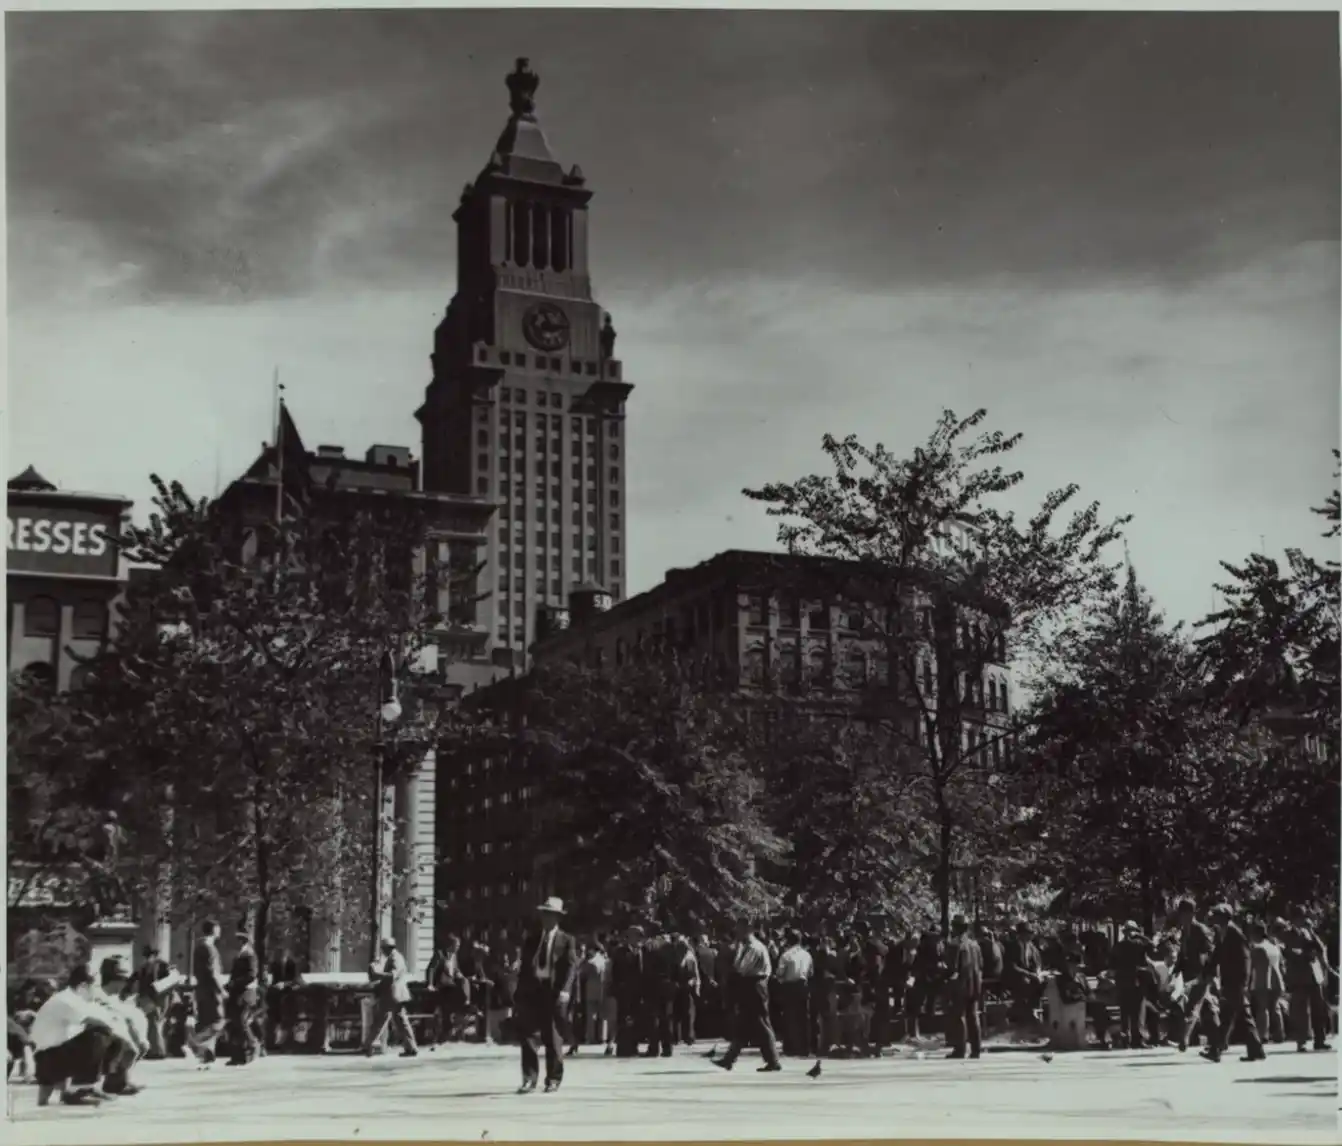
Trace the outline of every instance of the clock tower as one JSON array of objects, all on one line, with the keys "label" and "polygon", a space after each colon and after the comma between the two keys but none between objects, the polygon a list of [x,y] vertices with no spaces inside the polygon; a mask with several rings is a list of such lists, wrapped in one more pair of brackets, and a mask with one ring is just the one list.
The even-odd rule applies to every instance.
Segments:
[{"label": "clock tower", "polygon": [[539,78],[522,58],[507,78],[511,114],[486,166],[464,189],[454,219],[457,225],[457,291],[435,333],[431,378],[420,410],[425,489],[489,497],[497,507],[480,584],[491,591],[479,610],[489,624],[499,663],[523,664],[541,612],[564,607],[573,588],[593,582],[620,600],[627,577],[625,402],[631,390],[614,355],[616,333],[610,318],[593,299],[588,263],[588,206],[592,195],[578,166],[565,170],[554,157],[534,112]]}]

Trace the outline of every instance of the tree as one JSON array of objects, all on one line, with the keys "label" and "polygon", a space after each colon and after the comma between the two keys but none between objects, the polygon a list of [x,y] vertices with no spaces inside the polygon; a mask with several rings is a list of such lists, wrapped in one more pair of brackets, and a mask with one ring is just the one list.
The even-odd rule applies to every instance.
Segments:
[{"label": "tree", "polygon": [[544,854],[536,871],[541,884],[617,921],[658,922],[687,929],[742,914],[761,915],[774,908],[777,890],[763,874],[764,864],[780,859],[786,848],[764,819],[762,786],[741,751],[741,725],[749,715],[728,696],[707,687],[674,658],[648,655],[611,673],[583,665],[541,666],[526,678],[506,682],[469,700],[444,723],[441,746],[457,760],[492,758],[531,777],[536,790],[532,830]]},{"label": "tree", "polygon": [[[251,905],[257,955],[265,962],[268,931],[302,909],[349,922],[358,900],[348,890],[371,872],[372,818],[381,806],[373,787],[373,753],[390,749],[379,741],[380,665],[389,649],[413,662],[435,623],[428,589],[414,571],[415,556],[424,549],[425,525],[415,510],[397,500],[327,499],[252,528],[233,514],[156,479],[155,511],[146,527],[130,526],[122,546],[131,561],[152,566],[153,574],[132,583],[117,644],[92,666],[88,684],[77,700],[109,749],[111,773],[124,792],[135,792],[131,850],[156,870],[145,882],[170,881],[175,899],[191,908],[241,902]],[[406,751],[413,757],[430,739],[434,709],[423,705],[403,719]]]},{"label": "tree", "polygon": [[[1339,734],[1339,663],[1342,616],[1342,569],[1334,558],[1322,562],[1295,548],[1287,550],[1285,569],[1270,556],[1254,553],[1241,565],[1221,562],[1231,580],[1217,586],[1225,606],[1198,623],[1203,635],[1197,643],[1209,678],[1208,697],[1245,720],[1270,712],[1291,713],[1319,740],[1335,745]],[[1323,506],[1312,509],[1329,524],[1322,537],[1334,541],[1339,535],[1339,494],[1335,488]]]},{"label": "tree", "polygon": [[1104,557],[1127,518],[1103,524],[1096,503],[1077,510],[1060,530],[1054,522],[1079,492],[1074,484],[1051,492],[1031,518],[1023,522],[993,501],[1017,487],[1024,475],[1004,470],[999,460],[1019,446],[1021,436],[984,431],[966,442],[987,416],[982,409],[963,419],[946,410],[924,445],[902,460],[878,444],[873,450],[851,436],[841,441],[827,435],[822,445],[836,472],[744,491],[781,520],[778,537],[790,554],[813,558],[798,591],[820,580],[825,597],[861,614],[861,627],[885,645],[875,679],[866,685],[862,717],[905,741],[927,817],[936,829],[933,878],[943,927],[947,926],[956,867],[977,870],[1003,859],[991,851],[1001,839],[1010,804],[993,770],[1009,749],[1016,723],[1009,715],[1007,658],[1026,668],[1057,630],[1068,626],[1114,584],[1114,569]]},{"label": "tree", "polygon": [[1084,898],[1108,915],[1123,913],[1143,919],[1149,931],[1172,893],[1190,890],[1218,828],[1224,832],[1218,794],[1207,785],[1208,771],[1195,765],[1217,759],[1198,738],[1204,727],[1194,722],[1191,686],[1196,683],[1190,652],[1179,628],[1167,625],[1129,564],[1125,583],[1080,630],[1060,633],[1028,718],[1032,732],[1018,763],[1031,791],[1030,827],[1039,834],[1038,871],[1073,904]]},{"label": "tree", "polygon": [[[1340,690],[1338,657],[1342,656],[1342,569],[1334,558],[1321,561],[1295,548],[1287,550],[1285,567],[1272,557],[1254,552],[1241,564],[1221,563],[1231,579],[1217,587],[1225,602],[1222,609],[1199,621],[1198,662],[1206,678],[1203,699],[1209,710],[1222,713],[1269,744],[1273,783],[1257,806],[1253,855],[1268,894],[1282,901],[1335,904],[1340,840],[1338,754]],[[1328,524],[1322,538],[1336,543],[1342,523],[1338,489],[1334,487],[1322,505],[1312,510]]]},{"label": "tree", "polygon": [[915,768],[891,764],[891,757],[905,751],[903,743],[888,743],[879,729],[835,717],[808,719],[791,706],[779,705],[769,712],[771,734],[755,743],[770,800],[770,818],[780,836],[791,843],[791,859],[784,874],[789,912],[808,928],[823,925],[850,926],[862,920],[897,921],[906,927],[922,914],[928,886],[923,862],[933,843],[914,789]]},{"label": "tree", "polygon": [[114,799],[100,766],[102,757],[89,725],[69,698],[57,695],[47,682],[26,673],[9,677],[7,708],[7,854],[10,859],[8,907],[13,911],[34,903],[87,905],[86,920],[113,912],[123,902],[125,889],[118,884],[114,863],[119,825]]}]

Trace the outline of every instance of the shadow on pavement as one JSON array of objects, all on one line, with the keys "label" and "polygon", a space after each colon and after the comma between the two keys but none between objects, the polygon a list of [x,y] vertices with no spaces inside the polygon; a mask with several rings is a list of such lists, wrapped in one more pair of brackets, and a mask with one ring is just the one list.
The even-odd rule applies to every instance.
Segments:
[{"label": "shadow on pavement", "polygon": [[1285,1084],[1308,1084],[1326,1082],[1336,1083],[1337,1075],[1327,1075],[1325,1076],[1273,1076],[1237,1079],[1236,1082],[1240,1084],[1280,1085]]}]

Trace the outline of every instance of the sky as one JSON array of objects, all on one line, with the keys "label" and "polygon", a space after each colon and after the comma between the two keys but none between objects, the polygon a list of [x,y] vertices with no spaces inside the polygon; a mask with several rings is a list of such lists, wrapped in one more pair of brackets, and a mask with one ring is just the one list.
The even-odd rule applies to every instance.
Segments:
[{"label": "sky", "polygon": [[272,373],[278,367],[303,438],[361,452],[374,442],[420,446],[414,413],[428,381],[433,329],[455,289],[454,211],[461,188],[481,170],[508,115],[504,76],[523,55],[541,76],[536,111],[557,158],[588,176],[593,289],[613,316],[628,381],[629,592],[726,548],[774,548],[775,525],[741,488],[825,471],[824,432],[911,451],[944,409],[988,408],[990,427],[1023,434],[1017,508],[1027,512],[1049,489],[1074,482],[1109,515],[1134,514],[1126,535],[1136,569],[1170,617],[1194,620],[1214,608],[1218,561],[1300,544],[1313,551],[1339,436],[1339,40],[1336,14],[1220,13],[980,14],[566,10],[331,12],[11,13],[6,18],[9,471],[32,464],[61,487],[123,493],[147,510],[152,471],[207,496],[242,471],[272,432]]}]

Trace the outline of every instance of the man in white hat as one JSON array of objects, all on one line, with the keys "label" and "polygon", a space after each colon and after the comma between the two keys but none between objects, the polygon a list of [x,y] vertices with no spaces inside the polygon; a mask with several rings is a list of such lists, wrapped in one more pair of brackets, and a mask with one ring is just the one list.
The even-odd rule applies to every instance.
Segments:
[{"label": "man in white hat", "polygon": [[539,906],[540,929],[523,944],[515,996],[515,1020],[521,1044],[522,1083],[519,1093],[528,1093],[536,1088],[539,1072],[538,1039],[544,1046],[546,1069],[545,1090],[547,1094],[558,1089],[562,1081],[564,1065],[561,1029],[573,989],[578,962],[574,939],[558,927],[565,910],[562,900],[552,896]]}]

